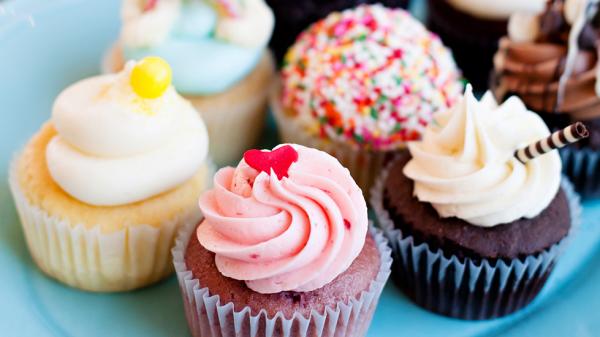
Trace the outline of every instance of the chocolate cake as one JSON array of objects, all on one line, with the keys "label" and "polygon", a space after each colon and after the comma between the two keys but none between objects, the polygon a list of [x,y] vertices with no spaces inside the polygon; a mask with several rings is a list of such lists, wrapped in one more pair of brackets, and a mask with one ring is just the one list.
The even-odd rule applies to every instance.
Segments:
[{"label": "chocolate cake", "polygon": [[392,164],[389,175],[385,183],[384,198],[384,206],[389,212],[396,226],[406,235],[414,236],[416,243],[426,242],[434,250],[440,248],[449,256],[453,255],[463,259],[467,257],[474,260],[489,259],[493,260],[500,259],[508,260],[522,257],[531,254],[539,253],[557,243],[567,235],[571,226],[570,212],[565,192],[561,189],[547,208],[538,216],[533,219],[522,218],[510,223],[488,228],[473,225],[461,219],[455,218],[441,218],[431,204],[420,202],[413,194],[414,183],[401,172],[411,156],[407,153]]},{"label": "chocolate cake", "polygon": [[380,265],[380,256],[374,239],[368,234],[364,246],[361,252],[348,269],[328,284],[317,290],[306,292],[297,292],[289,291],[272,294],[264,294],[258,293],[248,288],[243,281],[236,280],[223,276],[218,270],[215,264],[215,254],[202,247],[196,237],[195,231],[188,244],[185,255],[186,265],[192,272],[194,278],[198,279],[201,285],[210,289],[211,295],[219,295],[221,303],[232,302],[236,310],[240,310],[248,305],[255,316],[260,310],[265,309],[270,318],[278,312],[282,312],[287,318],[291,318],[294,312],[298,312],[306,317],[310,315],[312,309],[322,314],[326,307],[334,308],[338,302],[347,303],[351,297],[358,298],[361,292],[367,289],[378,273]]}]

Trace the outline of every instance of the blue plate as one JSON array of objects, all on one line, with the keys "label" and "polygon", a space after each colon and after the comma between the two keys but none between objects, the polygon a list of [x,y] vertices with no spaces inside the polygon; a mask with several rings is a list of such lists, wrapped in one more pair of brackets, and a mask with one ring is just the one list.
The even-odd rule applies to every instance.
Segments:
[{"label": "blue plate", "polygon": [[[0,177],[0,247],[0,336],[187,336],[188,332],[178,288],[174,278],[143,290],[120,294],[93,294],[70,289],[42,275],[34,265],[27,251],[5,178],[11,157],[50,115],[53,99],[64,87],[77,80],[97,73],[101,55],[118,34],[119,0],[97,1],[67,0],[45,1],[24,0],[15,2],[0,2]],[[468,322],[441,317],[422,310],[406,299],[393,284],[387,284],[370,331],[370,336],[476,336],[503,333],[513,336],[531,335],[540,336],[591,336],[599,334],[598,308],[600,304],[600,261],[596,260],[600,239],[600,202],[585,203],[583,226],[537,300],[525,310],[506,318],[482,322]],[[274,129],[272,122],[264,140],[266,146],[275,143]]]}]

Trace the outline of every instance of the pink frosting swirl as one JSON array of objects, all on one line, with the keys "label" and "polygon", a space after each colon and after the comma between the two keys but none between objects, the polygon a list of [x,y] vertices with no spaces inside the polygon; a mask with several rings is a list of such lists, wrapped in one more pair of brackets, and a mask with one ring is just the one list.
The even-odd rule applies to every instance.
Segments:
[{"label": "pink frosting swirl", "polygon": [[220,169],[215,176],[213,189],[205,193],[200,199],[200,207],[206,219],[198,226],[197,237],[202,246],[215,253],[216,266],[223,275],[246,282],[249,288],[260,293],[275,293],[283,291],[309,291],[321,288],[347,269],[362,250],[365,240],[368,226],[367,207],[361,191],[345,168],[333,157],[324,152],[298,145],[292,145],[298,153],[298,160],[290,166],[287,177],[280,179],[273,173],[259,172],[242,160],[236,168],[228,167]]}]

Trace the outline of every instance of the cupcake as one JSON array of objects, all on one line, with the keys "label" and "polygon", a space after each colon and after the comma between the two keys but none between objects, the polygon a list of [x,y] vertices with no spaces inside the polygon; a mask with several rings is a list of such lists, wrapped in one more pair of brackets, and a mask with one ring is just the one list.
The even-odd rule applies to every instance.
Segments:
[{"label": "cupcake", "polygon": [[373,189],[371,202],[380,224],[392,243],[397,264],[394,269],[399,284],[409,297],[419,305],[443,315],[465,319],[485,319],[503,316],[516,311],[530,303],[544,285],[578,220],[580,212],[578,199],[566,179],[561,179],[561,161],[557,151],[551,151],[523,164],[514,154],[517,149],[549,136],[549,130],[537,115],[527,110],[523,103],[515,96],[498,106],[489,92],[478,103],[468,86],[464,99],[452,109],[438,114],[428,127],[421,141],[410,143],[407,150],[388,166]]},{"label": "cupcake", "polygon": [[406,141],[418,139],[435,111],[448,108],[460,97],[462,90],[458,72],[450,53],[436,36],[428,31],[404,10],[385,8],[379,4],[333,13],[301,34],[287,53],[281,75],[281,85],[274,92],[271,100],[272,110],[276,118],[281,138],[285,142],[302,144],[326,151],[338,158],[350,171],[363,191],[367,191],[380,169],[391,155],[404,147]]},{"label": "cupcake", "polygon": [[173,69],[173,83],[178,92],[194,105],[206,123],[211,141],[210,152],[216,163],[221,165],[228,164],[236,160],[257,142],[262,132],[267,110],[268,92],[274,77],[274,62],[266,46],[270,38],[274,23],[273,13],[263,0],[203,0],[195,1],[173,0],[123,0],[122,11],[122,26],[119,39],[105,57],[103,67],[105,73],[121,70],[126,60],[137,60],[150,55],[157,55],[168,61]]},{"label": "cupcake", "polygon": [[516,12],[529,13],[535,13],[543,9],[546,0],[526,0],[522,1],[514,0],[428,0],[428,13],[427,22],[428,28],[439,35],[444,43],[451,48],[457,63],[467,80],[479,91],[487,90],[489,81],[489,75],[493,67],[492,62],[493,56],[498,47],[498,40],[507,33],[507,21],[511,14]]},{"label": "cupcake", "polygon": [[272,8],[275,16],[275,27],[270,45],[276,56],[278,61],[282,60],[287,49],[291,46],[298,35],[311,24],[325,17],[332,12],[355,7],[362,4],[370,4],[379,3],[391,8],[406,8],[408,4],[409,0],[385,0],[381,1],[369,0],[331,0],[327,1],[311,0],[299,0],[295,1],[281,0],[267,0],[267,4]]},{"label": "cupcake", "polygon": [[583,122],[590,131],[590,137],[576,146],[561,150],[565,172],[572,180],[577,190],[585,197],[600,197],[600,158],[598,154],[600,150],[600,85],[598,81],[598,41],[600,37],[594,15],[591,11],[597,11],[597,4],[586,8],[583,1],[576,0],[549,2],[545,11],[537,15],[526,16],[519,13],[511,16],[511,28],[508,35],[502,39],[499,50],[494,59],[495,67],[494,93],[498,99],[514,95],[519,96],[530,109],[539,113],[551,129],[558,129],[577,121]]},{"label": "cupcake", "polygon": [[246,152],[236,168],[226,167],[217,172],[214,179],[214,188],[200,196],[200,206],[205,218],[199,225],[191,223],[180,231],[173,253],[175,266],[184,301],[186,317],[193,336],[303,336],[365,336],[383,287],[390,273],[391,253],[383,236],[374,229],[368,229],[367,207],[361,191],[348,172],[336,159],[322,151],[287,143],[269,151],[251,150]]},{"label": "cupcake", "polygon": [[178,95],[170,84],[170,68],[162,59],[150,57],[138,63],[129,62],[120,73],[87,78],[66,88],[54,102],[52,117],[28,143],[11,165],[9,182],[32,258],[44,273],[68,285],[85,290],[102,292],[131,290],[156,282],[173,272],[169,252],[178,229],[182,224],[200,219],[197,203],[198,196],[210,184],[211,169],[207,159],[208,138],[204,123],[192,105]]}]

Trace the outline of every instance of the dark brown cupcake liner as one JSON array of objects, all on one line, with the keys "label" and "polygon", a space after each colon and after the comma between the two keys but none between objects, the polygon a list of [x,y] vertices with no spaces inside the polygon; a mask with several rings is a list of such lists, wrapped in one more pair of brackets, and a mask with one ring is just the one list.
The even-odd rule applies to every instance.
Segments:
[{"label": "dark brown cupcake liner", "polygon": [[190,223],[179,231],[174,248],[172,250],[175,268],[183,300],[186,317],[192,336],[197,337],[273,337],[277,336],[296,337],[355,337],[365,336],[384,286],[388,279],[391,272],[392,257],[387,239],[380,230],[370,226],[369,232],[374,238],[381,257],[379,271],[369,287],[357,297],[350,299],[348,303],[340,302],[334,307],[329,307],[322,313],[313,310],[308,318],[297,312],[287,318],[281,311],[270,317],[265,310],[261,310],[257,315],[253,315],[250,307],[234,308],[233,303],[221,303],[219,296],[211,294],[209,289],[201,285],[199,280],[194,278],[191,271],[187,268],[184,256],[187,245],[192,234],[197,227],[197,223]]},{"label": "dark brown cupcake liner", "polygon": [[573,184],[576,191],[585,199],[600,198],[600,151],[596,151],[592,149],[587,148],[565,147],[560,150],[560,153],[563,165],[563,173],[568,176]]},{"label": "dark brown cupcake liner", "polygon": [[489,78],[493,65],[493,57],[498,48],[498,40],[506,34],[507,20],[488,20],[480,19],[459,11],[453,7],[445,0],[428,0],[427,28],[439,35],[444,44],[452,50],[454,58],[464,77],[472,84],[476,91],[482,91],[487,90],[489,83]]},{"label": "dark brown cupcake liner", "polygon": [[569,235],[558,243],[540,253],[510,260],[493,260],[484,259],[476,260],[469,258],[460,259],[456,256],[445,253],[439,248],[434,250],[426,243],[417,243],[412,236],[406,235],[396,226],[383,206],[384,183],[388,174],[385,169],[371,191],[371,205],[377,217],[378,225],[382,228],[392,247],[394,259],[393,271],[395,280],[410,299],[420,306],[439,314],[456,318],[472,320],[490,319],[510,314],[524,307],[532,301],[543,287],[555,264],[573,233],[578,227],[581,211],[579,198],[566,178],[562,178],[562,186],[567,196],[571,213],[572,226]]}]

